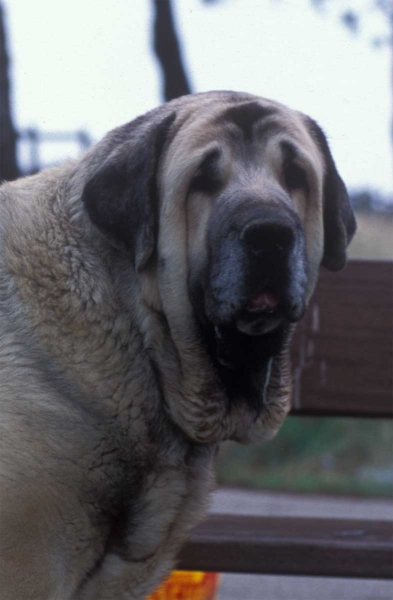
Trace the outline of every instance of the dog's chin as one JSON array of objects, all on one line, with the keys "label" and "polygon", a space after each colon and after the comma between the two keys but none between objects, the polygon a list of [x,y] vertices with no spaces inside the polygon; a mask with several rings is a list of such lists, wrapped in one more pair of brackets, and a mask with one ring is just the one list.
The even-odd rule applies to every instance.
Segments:
[{"label": "dog's chin", "polygon": [[277,310],[266,312],[267,311],[258,312],[248,311],[246,310],[241,313],[235,321],[235,326],[238,331],[249,336],[262,336],[277,330],[282,324],[284,320],[283,314]]},{"label": "dog's chin", "polygon": [[214,356],[221,367],[235,371],[246,369],[249,372],[255,369],[259,370],[280,348],[283,331],[285,331],[285,323],[281,316],[261,316],[252,318],[246,315],[242,315],[231,323],[224,325],[214,325]]}]

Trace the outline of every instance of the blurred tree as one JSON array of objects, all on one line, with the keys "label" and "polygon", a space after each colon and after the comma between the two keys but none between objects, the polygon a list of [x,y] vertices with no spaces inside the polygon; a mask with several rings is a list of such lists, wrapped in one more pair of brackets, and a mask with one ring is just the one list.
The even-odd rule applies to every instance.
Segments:
[{"label": "blurred tree", "polygon": [[16,146],[17,134],[13,125],[10,104],[10,84],[8,75],[9,59],[8,59],[3,7],[0,3],[0,182],[4,180],[12,180],[19,176],[19,171],[16,159]]},{"label": "blurred tree", "polygon": [[154,49],[163,73],[163,98],[166,102],[177,97],[191,93],[191,87],[186,74],[177,33],[174,21],[172,6],[170,0],[153,0],[155,12],[154,27]]},{"label": "blurred tree", "polygon": [[[162,98],[167,101],[186,94],[192,93],[191,85],[184,66],[179,39],[174,20],[171,0],[153,0],[153,6],[155,11],[154,26],[154,50],[162,70],[163,78]],[[214,4],[221,0],[201,0],[206,4]]]}]

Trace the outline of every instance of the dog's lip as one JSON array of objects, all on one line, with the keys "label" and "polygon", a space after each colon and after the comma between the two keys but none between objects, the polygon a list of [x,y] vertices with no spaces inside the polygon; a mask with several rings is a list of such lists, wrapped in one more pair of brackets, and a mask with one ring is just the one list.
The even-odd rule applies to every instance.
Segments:
[{"label": "dog's lip", "polygon": [[276,294],[267,290],[263,290],[253,295],[247,305],[245,310],[250,313],[259,313],[272,314],[278,311],[280,306],[280,302]]},{"label": "dog's lip", "polygon": [[237,317],[235,323],[238,330],[248,335],[257,336],[264,335],[271,332],[281,325],[284,317],[280,301],[277,295],[268,290],[263,290],[254,294],[244,308]]},{"label": "dog's lip", "polygon": [[264,329],[261,325],[262,321],[265,322],[266,331],[271,331],[277,324],[281,323],[284,317],[284,304],[274,292],[266,289],[262,289],[249,295],[232,311],[226,313],[225,318],[220,318],[220,314],[209,314],[209,311],[205,311],[203,320],[207,321],[216,328],[227,327],[234,327],[239,330],[249,334],[253,323],[259,323],[257,328],[259,333],[251,333],[251,335],[262,335]]},{"label": "dog's lip", "polygon": [[[300,320],[304,313],[305,303],[299,299],[296,303],[286,291],[277,291],[270,287],[264,287],[248,294],[240,300],[237,306],[226,306],[221,313],[219,300],[213,296],[214,302],[212,304],[213,310],[209,310],[210,306],[204,301],[200,303],[196,311],[202,326],[212,326],[219,331],[223,327],[232,327],[242,333],[253,336],[262,336],[270,333],[287,323],[295,323]],[[204,310],[199,310],[202,305]]]}]

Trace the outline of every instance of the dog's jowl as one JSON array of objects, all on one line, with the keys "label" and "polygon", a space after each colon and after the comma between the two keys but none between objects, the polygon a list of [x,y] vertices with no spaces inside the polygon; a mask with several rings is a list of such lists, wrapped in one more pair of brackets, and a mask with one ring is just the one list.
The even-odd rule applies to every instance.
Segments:
[{"label": "dog's jowl", "polygon": [[291,334],[305,311],[322,265],[334,271],[344,266],[355,223],[346,192],[321,129],[309,117],[271,101],[242,93],[214,92],[179,98],[109,133],[79,161],[45,171],[0,187],[0,254],[1,558],[1,600],[142,600],[173,567],[176,554],[192,528],[203,516],[212,482],[212,462],[218,442],[229,439],[246,442],[272,438],[291,407],[291,376],[288,356]]}]

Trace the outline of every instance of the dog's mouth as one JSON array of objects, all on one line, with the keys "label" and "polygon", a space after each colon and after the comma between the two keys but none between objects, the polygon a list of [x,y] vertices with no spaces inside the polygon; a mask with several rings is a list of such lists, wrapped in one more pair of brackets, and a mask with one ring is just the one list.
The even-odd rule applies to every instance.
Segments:
[{"label": "dog's mouth", "polygon": [[272,292],[267,290],[263,290],[253,295],[244,308],[240,312],[235,321],[235,325],[238,330],[246,335],[257,336],[263,335],[273,331],[278,328],[284,319],[283,307],[277,295]]},{"label": "dog's mouth", "polygon": [[[237,309],[220,313],[219,309],[209,317],[204,310],[205,321],[210,332],[210,343],[211,353],[219,365],[233,371],[245,369],[249,372],[253,370],[259,370],[261,366],[280,352],[287,333],[291,327],[291,324],[296,323],[303,315],[306,306],[300,297],[296,303],[289,295],[284,292],[275,291],[271,288],[263,288],[248,294],[248,298],[239,301]],[[226,318],[219,318],[223,313]]]},{"label": "dog's mouth", "polygon": [[269,358],[280,345],[276,343],[281,337],[281,333],[288,321],[285,315],[283,303],[279,299],[278,295],[268,290],[263,290],[252,295],[248,302],[243,303],[242,307],[228,323],[213,323],[215,343],[215,357],[220,365],[232,370],[246,366],[249,368],[254,363],[257,356],[261,359],[261,351],[265,360]]},{"label": "dog's mouth", "polygon": [[304,303],[301,296],[294,297],[281,280],[256,286],[255,281],[251,278],[242,285],[237,285],[234,279],[234,290],[232,294],[224,293],[217,294],[214,285],[201,285],[201,279],[190,284],[190,298],[211,358],[224,379],[229,378],[231,388],[234,384],[234,377],[245,379],[263,368],[271,358],[280,353],[288,331],[293,323],[300,319],[304,310]]}]

